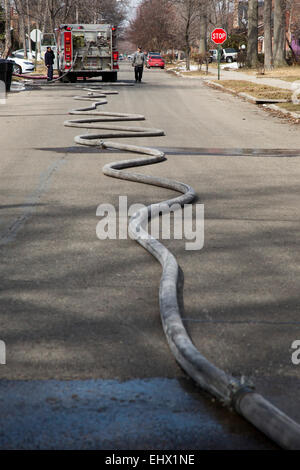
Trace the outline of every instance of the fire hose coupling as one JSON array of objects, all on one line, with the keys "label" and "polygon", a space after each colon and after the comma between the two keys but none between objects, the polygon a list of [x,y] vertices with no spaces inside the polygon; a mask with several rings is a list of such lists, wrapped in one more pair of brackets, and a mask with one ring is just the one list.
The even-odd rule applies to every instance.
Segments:
[{"label": "fire hose coupling", "polygon": [[235,383],[232,387],[231,405],[230,405],[238,414],[242,415],[240,404],[243,398],[247,395],[251,393],[255,393],[255,388],[253,385],[247,384],[241,384],[237,389]]}]

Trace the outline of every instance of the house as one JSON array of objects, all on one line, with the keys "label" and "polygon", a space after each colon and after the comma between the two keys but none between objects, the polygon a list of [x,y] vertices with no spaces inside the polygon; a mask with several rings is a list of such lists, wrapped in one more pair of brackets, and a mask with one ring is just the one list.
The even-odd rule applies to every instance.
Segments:
[{"label": "house", "polygon": [[[300,0],[295,0],[291,4],[290,8],[286,12],[286,51],[288,52],[292,49],[293,53],[300,58]],[[236,30],[247,29],[248,23],[248,1],[244,0],[235,0],[234,11],[234,19],[233,23]],[[264,53],[264,20],[263,15],[264,1],[259,0],[259,13],[258,36],[258,53]],[[274,22],[274,10],[272,12],[272,26]],[[273,0],[272,4],[274,8],[274,0]]]}]

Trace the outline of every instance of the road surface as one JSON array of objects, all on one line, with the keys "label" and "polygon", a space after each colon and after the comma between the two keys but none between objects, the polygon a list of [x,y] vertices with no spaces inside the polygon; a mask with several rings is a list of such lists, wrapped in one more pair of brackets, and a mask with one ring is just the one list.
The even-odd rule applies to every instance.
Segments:
[{"label": "road surface", "polygon": [[[213,449],[267,449],[276,447],[249,425],[196,388],[177,365],[167,345],[161,326],[158,304],[160,267],[151,256],[131,240],[99,240],[96,235],[98,204],[109,203],[117,207],[119,195],[128,196],[128,205],[139,202],[145,204],[169,198],[172,194],[169,190],[107,178],[100,171],[104,164],[125,157],[121,153],[78,147],[72,139],[85,130],[63,127],[70,109],[82,106],[72,98],[81,92],[74,84],[64,86],[45,86],[9,96],[6,104],[0,107],[1,133],[0,173],[1,177],[0,235],[1,263],[1,338],[7,345],[7,364],[0,366],[1,421],[0,448]],[[185,274],[185,323],[196,346],[212,362],[236,376],[245,376],[257,386],[257,390],[299,422],[300,418],[299,396],[300,368],[291,362],[293,340],[300,339],[299,304],[299,219],[300,127],[271,116],[261,109],[235,97],[207,87],[202,81],[179,78],[159,70],[145,70],[143,83],[130,87],[120,87],[118,96],[109,96],[105,111],[145,114],[147,121],[133,124],[165,129],[166,137],[127,139],[130,143],[164,149],[169,161],[141,170],[148,174],[170,177],[190,184],[198,193],[198,202],[205,204],[205,244],[201,251],[185,251],[185,240],[165,241],[176,256]],[[119,79],[132,82],[133,72],[128,65],[122,65]]]}]

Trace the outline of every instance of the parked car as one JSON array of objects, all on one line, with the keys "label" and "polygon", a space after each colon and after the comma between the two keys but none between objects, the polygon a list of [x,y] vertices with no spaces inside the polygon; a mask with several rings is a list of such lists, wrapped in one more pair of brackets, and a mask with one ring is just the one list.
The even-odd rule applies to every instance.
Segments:
[{"label": "parked car", "polygon": [[[238,51],[233,48],[223,48],[225,49],[221,49],[221,61],[226,61],[228,64],[237,60],[237,57]],[[211,55],[213,59],[213,61],[217,61],[218,59],[218,50],[216,49],[212,49],[214,50],[209,50],[209,52]]]},{"label": "parked car", "polygon": [[7,59],[14,62],[13,69],[13,73],[19,74],[33,72],[34,70],[34,64],[28,60],[25,60],[18,57],[12,56],[11,56]]},{"label": "parked car", "polygon": [[218,57],[218,50],[216,49],[212,49],[214,50],[209,50],[210,57],[212,58],[212,61],[217,61]]},{"label": "parked car", "polygon": [[[10,54],[14,57],[16,57],[19,58],[24,59],[24,49],[20,49],[18,50],[14,51]],[[35,57],[35,51],[32,51],[32,57]],[[29,50],[27,50],[27,55],[29,55]],[[27,60],[26,58],[25,60]]]},{"label": "parked car", "polygon": [[160,56],[161,58],[161,53],[159,52],[147,52],[149,53],[145,53],[146,60],[151,56]]},{"label": "parked car", "polygon": [[148,53],[146,60],[146,67],[150,69],[151,67],[155,67],[155,68],[159,67],[162,69],[164,69],[165,65],[165,61],[164,60],[159,53]]},{"label": "parked car", "polygon": [[224,60],[229,63],[233,62],[237,60],[237,57],[238,51],[233,48],[224,48],[222,51],[222,55]]},{"label": "parked car", "polygon": [[212,63],[214,61],[214,57],[213,56],[210,52],[209,50],[208,57],[208,63]]}]

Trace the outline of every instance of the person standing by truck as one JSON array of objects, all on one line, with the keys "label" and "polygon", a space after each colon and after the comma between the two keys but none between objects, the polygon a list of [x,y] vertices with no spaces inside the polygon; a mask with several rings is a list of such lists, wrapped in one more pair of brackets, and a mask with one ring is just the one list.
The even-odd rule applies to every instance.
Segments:
[{"label": "person standing by truck", "polygon": [[137,82],[141,82],[145,60],[145,56],[143,52],[141,47],[138,47],[138,48],[134,55],[132,65],[134,67],[135,71],[135,81]]},{"label": "person standing by truck", "polygon": [[47,47],[47,51],[44,58],[45,60],[45,64],[48,70],[47,71],[47,81],[52,81],[53,79],[53,71],[54,57],[54,53],[51,47]]}]

